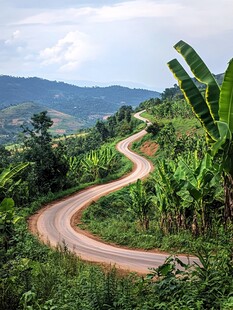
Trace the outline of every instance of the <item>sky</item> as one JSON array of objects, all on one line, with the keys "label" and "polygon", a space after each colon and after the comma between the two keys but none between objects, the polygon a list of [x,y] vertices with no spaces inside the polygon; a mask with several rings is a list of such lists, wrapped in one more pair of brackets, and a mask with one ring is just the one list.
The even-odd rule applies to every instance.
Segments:
[{"label": "sky", "polygon": [[225,72],[229,60],[233,57],[233,0],[110,0],[106,1],[100,0],[0,0],[0,75],[7,75],[28,77],[35,76],[51,80],[63,81],[82,86],[94,86],[121,85],[138,88],[144,88],[162,91],[167,87],[172,87],[176,82],[166,64],[169,60],[176,58],[184,64],[182,57],[174,50],[173,45],[180,40],[187,42],[196,50],[214,74]]}]

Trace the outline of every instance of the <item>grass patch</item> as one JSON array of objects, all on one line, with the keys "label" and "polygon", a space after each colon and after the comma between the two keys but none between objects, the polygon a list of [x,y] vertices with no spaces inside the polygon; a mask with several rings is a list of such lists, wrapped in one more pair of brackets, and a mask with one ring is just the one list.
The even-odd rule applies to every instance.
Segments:
[{"label": "grass patch", "polygon": [[105,241],[114,243],[118,245],[126,246],[130,248],[140,248],[145,250],[158,249],[172,253],[196,253],[204,248],[215,251],[223,246],[229,246],[229,241],[233,237],[231,229],[227,232],[221,227],[208,233],[205,237],[195,237],[188,231],[183,231],[176,234],[172,233],[168,234],[164,234],[159,227],[156,217],[156,210],[154,210],[154,217],[151,221],[149,230],[146,231],[141,229],[137,219],[133,217],[129,211],[129,207],[126,202],[130,203],[129,198],[129,188],[127,187],[117,192],[109,194],[110,195],[101,198],[86,209],[83,213],[80,228],[87,229],[104,240]]},{"label": "grass patch", "polygon": [[186,134],[194,133],[194,132],[201,135],[202,134],[204,134],[204,132],[201,126],[199,121],[195,118],[186,118],[185,120],[181,117],[176,117],[172,119],[163,118],[159,118],[159,119],[152,115],[147,112],[143,112],[141,115],[141,116],[146,118],[151,122],[157,122],[161,123],[166,124],[170,122],[172,123],[174,127],[177,132],[177,134],[181,134],[188,133]]}]

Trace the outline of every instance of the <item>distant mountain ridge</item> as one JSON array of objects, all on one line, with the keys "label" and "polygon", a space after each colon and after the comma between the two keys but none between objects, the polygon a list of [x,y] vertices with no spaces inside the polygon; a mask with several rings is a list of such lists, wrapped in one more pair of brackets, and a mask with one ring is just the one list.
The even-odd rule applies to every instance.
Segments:
[{"label": "distant mountain ridge", "polygon": [[110,115],[118,110],[120,106],[125,105],[138,106],[142,101],[161,96],[158,92],[141,89],[132,89],[120,86],[98,87],[80,87],[62,82],[52,81],[35,77],[29,78],[15,77],[4,75],[0,77],[0,144],[13,141],[17,138],[22,123],[29,123],[31,116],[44,110],[47,110],[54,123],[52,130],[54,134],[67,134],[76,132],[78,129],[91,126],[95,123],[97,119],[101,119],[108,115]]},{"label": "distant mountain ridge", "polygon": [[80,87],[62,82],[52,81],[35,77],[28,78],[16,77],[2,75],[0,78],[0,110],[9,106],[27,101],[32,101],[68,114],[84,119],[88,119],[91,115],[111,113],[115,112],[122,104],[136,106],[141,102],[150,98],[160,97],[159,92],[142,89],[132,89],[116,85],[107,87]]}]

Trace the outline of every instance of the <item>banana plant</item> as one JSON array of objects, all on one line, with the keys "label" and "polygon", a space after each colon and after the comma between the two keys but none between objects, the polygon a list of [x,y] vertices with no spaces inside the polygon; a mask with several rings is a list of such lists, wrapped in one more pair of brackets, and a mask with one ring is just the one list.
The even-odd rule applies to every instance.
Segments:
[{"label": "banana plant", "polygon": [[0,175],[0,188],[2,188],[8,183],[12,180],[13,177],[28,165],[28,163],[21,163],[14,166],[10,166],[2,171]]},{"label": "banana plant", "polygon": [[115,166],[117,163],[117,153],[112,151],[110,148],[106,147],[98,150],[93,150],[89,152],[89,153],[85,155],[82,161],[82,168],[84,172],[85,173],[90,176],[91,179],[94,180],[106,176],[114,171]]},{"label": "banana plant", "polygon": [[130,210],[136,215],[139,220],[140,224],[143,229],[148,230],[149,228],[150,215],[152,207],[152,205],[151,196],[148,196],[148,195],[141,180],[139,179],[138,178],[137,182],[130,187],[130,195],[132,204],[131,205]]},{"label": "banana plant", "polygon": [[181,220],[180,200],[180,197],[176,194],[180,189],[180,184],[178,184],[174,178],[174,174],[176,170],[176,164],[174,161],[158,160],[156,164],[155,177],[154,176],[155,196],[153,197],[153,201],[157,209],[160,216],[160,228],[165,234],[169,231],[179,228]]},{"label": "banana plant", "polygon": [[15,209],[14,206],[14,202],[12,198],[4,198],[0,204],[0,236],[1,242],[6,252],[9,246],[10,240],[13,234],[13,228],[16,223],[21,219],[21,217],[16,215]]},{"label": "banana plant", "polygon": [[13,182],[13,177],[19,173],[22,170],[27,167],[29,163],[20,163],[13,166],[10,166],[6,168],[1,172],[0,177],[0,198],[4,198],[1,196],[5,196],[7,192],[10,192],[13,187],[17,185],[20,181]]},{"label": "banana plant", "polygon": [[64,159],[65,159],[67,163],[69,168],[67,173],[66,176],[69,183],[73,186],[78,184],[79,183],[81,164],[81,157],[79,156],[70,156],[64,155]]},{"label": "banana plant", "polygon": [[176,58],[168,62],[168,66],[178,81],[180,88],[191,107],[195,115],[199,120],[204,128],[205,132],[212,156],[220,158],[225,185],[225,223],[229,220],[233,222],[233,143],[232,139],[233,129],[233,60],[230,60],[224,76],[223,84],[220,88],[214,77],[204,62],[192,47],[184,41],[179,41],[174,47],[183,57],[197,80],[206,85],[205,95],[203,96],[201,92],[197,87],[192,79],[178,61]]},{"label": "banana plant", "polygon": [[[212,205],[217,198],[217,200],[221,198],[219,187],[221,180],[219,167],[213,164],[211,154],[206,153],[203,159],[199,160],[194,154],[193,158],[194,164],[192,165],[186,163],[184,159],[180,159],[176,170],[174,174],[174,177],[178,184],[181,184],[180,189],[177,195],[180,196],[181,200],[184,204],[191,203],[195,205],[194,212],[194,219],[200,218],[200,224],[202,232],[205,232],[208,226],[207,205]],[[199,228],[195,225],[197,230]]]},{"label": "banana plant", "polygon": [[11,166],[3,170],[0,175],[0,197],[4,199],[0,203],[0,237],[3,248],[7,251],[13,231],[13,227],[20,218],[20,217],[15,214],[14,202],[12,198],[5,197],[9,191],[9,188],[12,188],[17,182],[13,183],[12,178],[28,165],[28,163],[22,163],[14,166]]},{"label": "banana plant", "polygon": [[99,154],[98,154],[96,150],[92,150],[83,158],[82,163],[82,168],[85,174],[90,176],[91,180],[95,180],[99,178],[100,176],[100,170],[105,168],[102,165]]}]

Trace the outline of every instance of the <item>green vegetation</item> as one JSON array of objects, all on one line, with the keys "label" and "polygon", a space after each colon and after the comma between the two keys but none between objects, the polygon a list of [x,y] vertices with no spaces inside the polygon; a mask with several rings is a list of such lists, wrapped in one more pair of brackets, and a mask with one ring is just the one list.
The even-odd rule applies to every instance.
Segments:
[{"label": "green vegetation", "polygon": [[153,97],[160,97],[158,92],[140,89],[130,89],[126,87],[117,86],[103,87],[80,87],[64,83],[37,78],[26,78],[14,77],[2,75],[0,79],[0,144],[11,143],[17,141],[17,136],[20,131],[20,125],[24,122],[29,123],[32,116],[46,110],[54,122],[50,130],[55,135],[59,135],[75,133],[77,130],[93,126],[98,119],[102,119],[115,113],[123,104],[135,106],[140,102]]},{"label": "green vegetation", "polygon": [[15,142],[19,137],[22,130],[21,127],[23,125],[30,125],[30,120],[33,115],[41,112],[47,109],[49,117],[53,120],[53,125],[49,130],[53,136],[60,135],[74,134],[83,127],[84,123],[79,119],[70,115],[48,108],[42,105],[36,104],[32,102],[26,102],[19,104],[10,106],[0,111],[0,122],[1,126],[0,131],[0,144],[4,144],[11,143]]},{"label": "green vegetation", "polygon": [[[0,175],[0,309],[12,310],[79,309],[126,309],[150,310],[159,309],[190,309],[197,310],[214,309],[229,310],[233,308],[232,257],[233,240],[232,207],[232,101],[233,70],[231,61],[226,72],[221,88],[193,49],[183,42],[179,42],[175,47],[183,55],[199,80],[207,85],[202,88],[185,74],[177,61],[170,62],[169,66],[177,77],[183,93],[189,104],[184,99],[177,85],[170,89],[166,88],[160,99],[156,98],[141,102],[139,109],[146,109],[152,123],[147,129],[148,133],[142,140],[134,143],[133,148],[144,154],[153,161],[155,168],[150,177],[100,199],[83,212],[81,228],[90,230],[95,234],[108,241],[135,248],[167,250],[172,253],[184,252],[197,255],[201,263],[191,266],[180,261],[178,257],[170,256],[159,268],[148,270],[148,275],[139,277],[133,274],[122,276],[113,268],[103,270],[100,266],[84,263],[68,251],[65,244],[55,251],[41,244],[27,231],[26,218],[47,202],[89,185],[104,182],[121,176],[132,167],[127,160],[118,154],[114,147],[116,141],[142,128],[140,122],[132,118],[132,106],[123,106],[104,122],[99,120],[94,127],[88,130],[86,135],[75,137],[67,137],[54,143],[50,131],[53,123],[46,111],[36,114],[32,117],[30,126],[23,126],[21,151],[10,151],[1,146]],[[148,152],[148,143],[155,146],[156,153]],[[193,109],[201,124],[193,117]]]},{"label": "green vegetation", "polygon": [[[184,56],[199,81],[204,82],[206,86],[199,90],[193,81],[185,74],[181,75],[181,70],[176,61],[169,62],[169,66],[175,74],[187,100],[191,107],[185,102],[176,86],[171,91],[167,89],[162,95],[162,99],[152,99],[144,102],[139,106],[147,111],[142,115],[148,118],[152,123],[147,130],[149,134],[140,141],[134,142],[134,148],[146,153],[145,145],[149,142],[159,144],[159,149],[155,155],[145,154],[155,163],[155,170],[149,179],[136,185],[131,185],[129,189],[124,189],[101,199],[84,211],[82,227],[91,231],[105,240],[126,246],[137,248],[152,249],[157,248],[170,251],[195,253],[199,257],[203,267],[196,267],[195,274],[200,275],[209,268],[209,264],[217,266],[218,262],[224,263],[224,259],[220,258],[217,253],[221,253],[227,260],[227,274],[223,271],[223,285],[228,292],[224,297],[217,294],[219,286],[218,281],[213,284],[208,300],[203,304],[200,299],[193,308],[183,296],[179,309],[218,309],[233,306],[227,301],[231,299],[232,283],[228,282],[233,273],[232,256],[232,231],[232,163],[232,89],[233,85],[232,76],[232,61],[230,62],[223,81],[221,91],[214,78],[192,48],[181,42],[175,46]],[[159,285],[177,280],[174,268],[176,260],[169,259],[163,266],[151,274],[160,278]],[[186,273],[182,275],[191,281],[192,285],[198,285],[190,273]],[[145,220],[142,220],[143,206],[151,206],[147,209]],[[224,299],[222,307],[216,300]],[[192,109],[198,117],[194,119]],[[138,193],[137,203],[135,204],[136,193]],[[203,282],[207,281],[204,275]],[[208,137],[205,141],[204,134]],[[146,196],[147,200],[141,198]]]},{"label": "green vegetation", "polygon": [[204,98],[201,93],[189,77],[186,72],[176,59],[174,59],[167,64],[177,79],[184,94],[198,119],[199,119],[204,129],[210,148],[210,152],[213,158],[216,156],[220,163],[220,168],[223,174],[224,179],[225,197],[225,211],[224,209],[225,222],[229,221],[233,224],[233,144],[232,140],[233,128],[233,98],[232,94],[233,90],[233,60],[230,61],[224,77],[223,83],[221,88],[205,64],[199,56],[187,43],[180,41],[175,45],[175,49],[183,56],[193,73],[200,82],[206,85],[205,96]]}]

